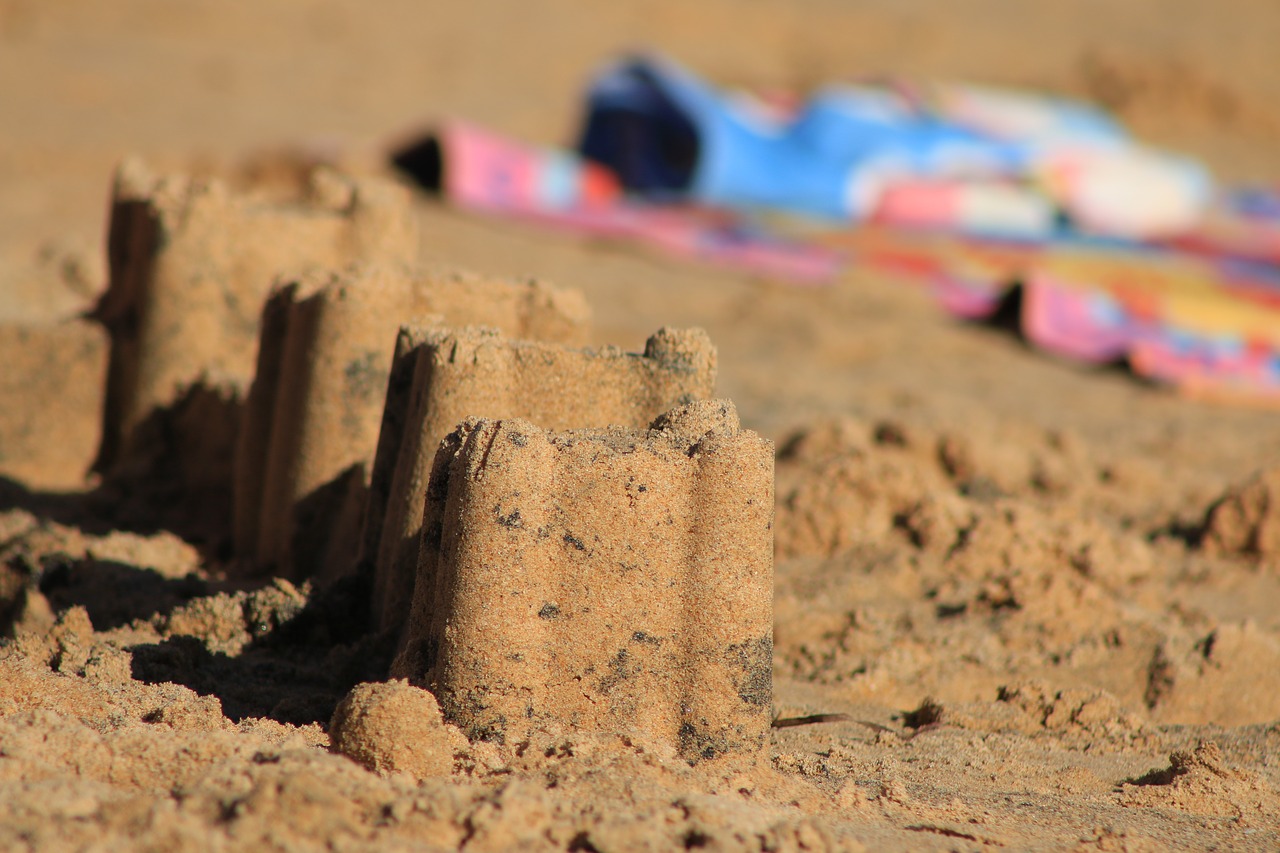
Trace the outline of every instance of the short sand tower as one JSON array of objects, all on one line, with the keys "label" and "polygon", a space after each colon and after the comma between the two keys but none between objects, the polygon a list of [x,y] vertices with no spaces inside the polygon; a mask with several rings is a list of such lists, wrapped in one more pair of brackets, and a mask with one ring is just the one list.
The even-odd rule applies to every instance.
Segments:
[{"label": "short sand tower", "polygon": [[468,420],[445,440],[434,469],[409,631],[390,673],[428,687],[437,697],[446,717],[474,738],[515,742],[537,730],[631,732],[672,744],[688,761],[761,749],[771,723],[773,451],[771,442],[740,428],[734,406],[727,401],[700,401],[658,417],[648,432],[622,429],[548,432],[522,420]]},{"label": "short sand tower", "polygon": [[[17,478],[34,489],[63,489],[82,488],[93,461],[92,457],[99,432],[97,414],[101,410],[108,349],[107,336],[98,324],[77,318],[53,322],[0,322],[0,399],[6,403],[0,410],[0,476]],[[43,401],[43,405],[21,405],[22,401]]]},{"label": "short sand tower", "polygon": [[260,313],[276,277],[315,267],[334,268],[359,259],[411,264],[417,259],[418,230],[407,191],[383,180],[350,180],[327,170],[315,172],[309,196],[289,204],[232,191],[223,181],[155,176],[136,159],[122,165],[115,176],[108,241],[109,286],[97,313],[110,332],[112,342],[100,467],[109,467],[130,451],[136,428],[157,410],[170,406],[197,382],[214,383],[234,397],[252,379]]},{"label": "short sand tower", "polygon": [[340,272],[317,272],[276,290],[264,309],[256,375],[249,396],[237,452],[233,501],[233,541],[237,553],[286,576],[332,578],[350,571],[354,565],[369,475],[377,446],[398,324],[415,318],[427,327],[445,322],[490,324],[511,335],[577,344],[586,336],[589,312],[581,293],[553,288],[536,281],[505,281],[447,270],[415,272],[385,265],[356,264]]},{"label": "short sand tower", "polygon": [[492,329],[454,329],[401,329],[365,519],[361,564],[374,572],[373,611],[376,625],[383,630],[400,626],[408,614],[419,557],[419,543],[428,480],[440,441],[467,417],[523,418],[549,430],[617,425],[640,429],[674,406],[712,396],[716,379],[717,352],[704,331],[661,329],[648,339],[643,353],[627,353],[615,347],[584,349],[507,339]]}]

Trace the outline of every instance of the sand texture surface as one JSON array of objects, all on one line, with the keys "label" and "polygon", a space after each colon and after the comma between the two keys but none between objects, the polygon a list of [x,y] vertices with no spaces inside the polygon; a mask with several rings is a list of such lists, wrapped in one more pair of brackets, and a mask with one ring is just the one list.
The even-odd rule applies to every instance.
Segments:
[{"label": "sand texture surface", "polygon": [[1280,7],[1272,0],[1048,0],[528,3],[0,0],[0,850],[1059,850],[1280,849],[1280,415],[1186,400],[1120,372],[1058,363],[1000,328],[948,320],[922,291],[861,269],[824,288],[802,288],[454,211],[416,192],[385,166],[385,152],[433,118],[462,117],[541,144],[573,141],[582,81],[597,63],[632,45],[656,45],[719,83],[802,88],[847,75],[887,72],[1035,86],[1096,99],[1151,141],[1200,156],[1222,177],[1280,183]]}]

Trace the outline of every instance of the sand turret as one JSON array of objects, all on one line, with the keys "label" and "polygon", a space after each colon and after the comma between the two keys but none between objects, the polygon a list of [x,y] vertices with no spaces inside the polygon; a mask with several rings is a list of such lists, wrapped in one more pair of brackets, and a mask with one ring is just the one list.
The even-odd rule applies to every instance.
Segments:
[{"label": "sand turret", "polygon": [[469,419],[446,438],[432,473],[413,606],[406,636],[391,672],[433,690],[446,717],[474,738],[513,742],[537,730],[632,731],[672,744],[689,761],[760,749],[768,733],[771,713],[773,444],[740,427],[731,402],[701,401],[666,413],[648,431],[617,428],[555,432],[518,419]]}]

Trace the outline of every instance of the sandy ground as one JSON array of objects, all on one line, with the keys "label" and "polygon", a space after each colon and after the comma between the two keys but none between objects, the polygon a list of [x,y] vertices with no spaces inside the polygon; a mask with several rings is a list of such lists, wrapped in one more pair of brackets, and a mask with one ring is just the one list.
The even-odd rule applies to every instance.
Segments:
[{"label": "sandy ground", "polygon": [[[734,399],[745,425],[778,443],[773,733],[763,758],[688,765],[643,737],[566,735],[507,745],[448,740],[435,758],[365,767],[330,750],[329,721],[352,685],[384,677],[388,651],[349,614],[342,586],[320,591],[282,581],[251,588],[228,583],[217,538],[165,529],[130,495],[27,471],[0,484],[0,715],[0,847],[7,849],[850,849],[1278,849],[1280,833],[1280,426],[1274,413],[1188,402],[1122,374],[1055,363],[1001,330],[948,321],[920,292],[862,271],[813,290],[665,261],[643,253],[459,215],[420,199],[423,259],[581,288],[594,310],[593,342],[635,349],[659,326],[703,326],[719,348],[719,394]],[[1280,11],[1271,0],[1079,2],[747,2],[379,4],[315,3],[0,0],[0,319],[43,331],[91,307],[106,281],[102,247],[111,169],[129,152],[176,169],[227,171],[256,152],[287,144],[336,151],[357,168],[375,172],[382,142],[432,116],[463,116],[542,142],[571,139],[581,81],[597,61],[631,45],[657,45],[718,81],[802,87],[845,74],[895,72],[1040,86],[1102,100],[1151,140],[1197,154],[1230,178],[1280,181]],[[49,436],[73,459],[93,459],[100,397],[71,388],[18,389],[1,381],[5,418],[56,408],[62,428]],[[434,711],[428,696],[404,687],[373,740],[394,757]]]}]

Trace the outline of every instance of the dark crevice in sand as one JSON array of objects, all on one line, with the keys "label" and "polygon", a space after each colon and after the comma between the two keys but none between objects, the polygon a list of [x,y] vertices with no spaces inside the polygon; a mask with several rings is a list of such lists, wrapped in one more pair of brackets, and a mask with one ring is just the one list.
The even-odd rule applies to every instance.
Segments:
[{"label": "dark crevice in sand", "polygon": [[171,636],[159,642],[132,646],[132,677],[144,683],[172,682],[186,686],[202,695],[216,696],[221,702],[224,714],[234,722],[259,716],[295,725],[314,723],[327,724],[341,698],[355,683],[382,680],[393,651],[393,636],[368,633],[367,591],[365,581],[352,577],[311,595],[302,609],[258,637],[235,655],[210,650],[203,638],[186,635]]}]

